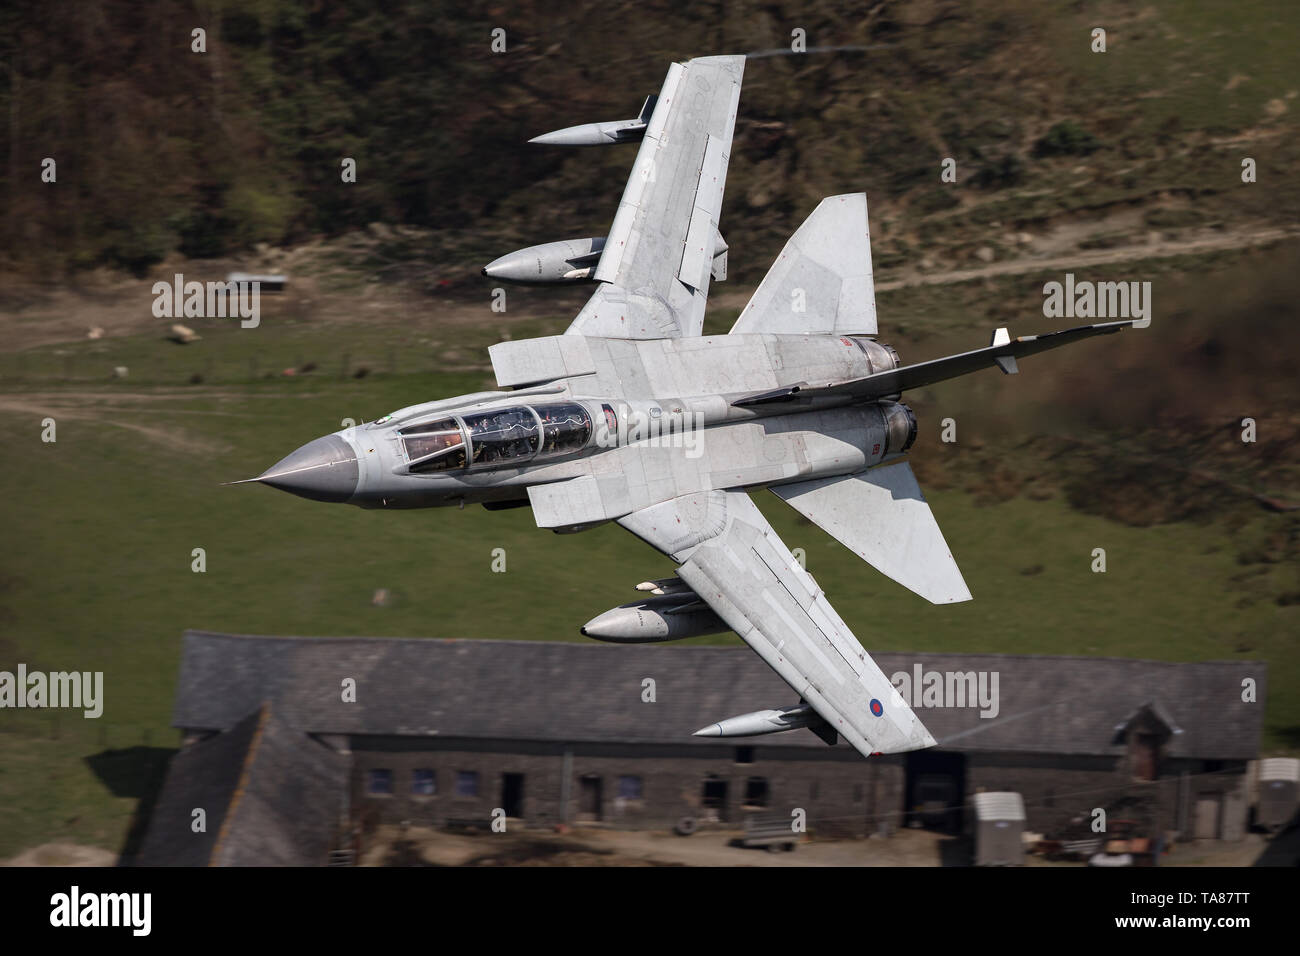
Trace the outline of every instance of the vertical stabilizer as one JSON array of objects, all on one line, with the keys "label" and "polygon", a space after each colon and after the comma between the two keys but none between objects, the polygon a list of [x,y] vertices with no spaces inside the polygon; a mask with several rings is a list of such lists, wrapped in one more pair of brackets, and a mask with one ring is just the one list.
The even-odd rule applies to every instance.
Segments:
[{"label": "vertical stabilizer", "polygon": [[866,194],[856,193],[825,198],[790,239],[730,331],[734,333],[829,334],[876,334],[877,326]]}]

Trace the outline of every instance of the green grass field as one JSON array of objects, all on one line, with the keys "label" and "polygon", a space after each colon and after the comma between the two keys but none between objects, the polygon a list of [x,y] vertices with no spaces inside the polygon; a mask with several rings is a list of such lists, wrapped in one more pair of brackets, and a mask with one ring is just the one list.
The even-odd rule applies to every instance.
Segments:
[{"label": "green grass field", "polygon": [[[0,558],[3,621],[0,668],[104,670],[106,710],[97,722],[51,712],[6,711],[0,741],[0,856],[55,839],[119,848],[138,793],[130,775],[150,754],[118,755],[120,787],[103,784],[89,761],[114,761],[105,751],[175,745],[169,722],[181,631],[193,627],[244,633],[582,640],[577,630],[590,616],[633,598],[632,584],[672,573],[671,563],[613,525],[566,537],[537,530],[527,509],[490,514],[479,507],[384,513],[310,502],[259,486],[222,487],[220,482],[247,477],[349,416],[369,418],[413,401],[482,388],[481,374],[431,373],[339,381],[330,377],[261,382],[244,388],[106,386],[89,393],[70,386],[0,393],[0,436],[9,452],[0,487],[9,505],[9,546]],[[968,604],[937,608],[888,581],[765,492],[755,498],[791,548],[805,548],[808,567],[868,649],[1108,655],[1178,660],[1261,659],[1271,662],[1265,748],[1294,748],[1300,719],[1294,609],[1263,600],[1241,608],[1237,552],[1218,523],[1179,523],[1139,529],[1072,510],[1059,496],[980,505],[971,493],[935,490],[930,500],[976,599]],[[1093,547],[1106,548],[1109,571],[1095,575],[1088,567]],[[57,443],[39,440],[45,414],[58,421]],[[507,573],[491,572],[494,548],[505,548]],[[206,573],[190,570],[195,547],[206,551]],[[392,593],[387,607],[370,603],[379,587]],[[733,635],[700,640],[728,644]]]}]

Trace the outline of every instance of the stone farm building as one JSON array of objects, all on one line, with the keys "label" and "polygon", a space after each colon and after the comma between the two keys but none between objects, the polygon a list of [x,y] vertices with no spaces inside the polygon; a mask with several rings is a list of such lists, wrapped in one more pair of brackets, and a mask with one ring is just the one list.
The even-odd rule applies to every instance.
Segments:
[{"label": "stone farm building", "polygon": [[[183,732],[135,860],[141,864],[317,864],[352,834],[382,822],[440,826],[450,821],[487,820],[497,808],[526,827],[571,823],[664,828],[684,818],[739,827],[748,814],[785,815],[803,807],[810,831],[853,836],[913,822],[969,831],[972,796],[984,790],[1022,793],[1029,829],[1055,838],[1087,837],[1086,822],[1095,807],[1191,838],[1238,839],[1247,827],[1247,764],[1258,755],[1267,666],[1259,662],[1176,663],[1103,658],[889,652],[872,655],[885,673],[961,689],[997,674],[997,710],[955,697],[916,710],[939,743],[929,751],[864,759],[842,742],[830,748],[808,730],[747,739],[696,738],[693,731],[726,717],[798,702],[788,687],[748,648],[479,640],[259,637],[186,632],[172,723]],[[1256,685],[1256,702],[1242,701],[1246,678]],[[203,808],[207,827],[195,833],[194,808]]]}]

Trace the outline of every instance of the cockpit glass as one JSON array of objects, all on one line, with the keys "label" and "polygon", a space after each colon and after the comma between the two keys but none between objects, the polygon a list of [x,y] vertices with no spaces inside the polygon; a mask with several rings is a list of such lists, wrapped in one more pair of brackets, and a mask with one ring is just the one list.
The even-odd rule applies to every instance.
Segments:
[{"label": "cockpit glass", "polygon": [[543,430],[541,455],[547,457],[562,456],[579,450],[587,444],[592,432],[592,419],[585,407],[573,403],[534,406],[542,422]]},{"label": "cockpit glass", "polygon": [[[459,445],[463,446],[464,440],[460,427],[455,419],[449,418],[433,422],[421,424],[402,429],[400,433],[408,459],[412,461],[446,451]],[[448,465],[442,467],[458,467]]]},{"label": "cockpit glass", "polygon": [[453,447],[431,458],[416,462],[408,468],[411,473],[419,474],[458,469],[465,467],[466,463],[466,452],[464,444]]},{"label": "cockpit glass", "polygon": [[505,465],[524,462],[537,452],[539,444],[538,422],[531,409],[524,407],[511,407],[465,416],[464,421],[469,432],[472,450],[472,462],[476,465]]}]

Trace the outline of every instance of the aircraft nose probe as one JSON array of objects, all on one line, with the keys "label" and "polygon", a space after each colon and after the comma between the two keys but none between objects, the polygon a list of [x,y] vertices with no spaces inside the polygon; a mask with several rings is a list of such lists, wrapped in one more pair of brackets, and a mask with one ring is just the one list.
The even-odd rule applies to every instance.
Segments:
[{"label": "aircraft nose probe", "polygon": [[355,494],[359,477],[359,467],[355,451],[348,442],[336,435],[330,435],[308,442],[257,477],[229,483],[236,484],[255,482],[265,484],[313,500],[331,502],[345,502]]}]

